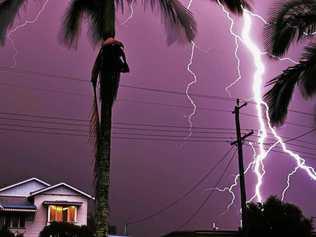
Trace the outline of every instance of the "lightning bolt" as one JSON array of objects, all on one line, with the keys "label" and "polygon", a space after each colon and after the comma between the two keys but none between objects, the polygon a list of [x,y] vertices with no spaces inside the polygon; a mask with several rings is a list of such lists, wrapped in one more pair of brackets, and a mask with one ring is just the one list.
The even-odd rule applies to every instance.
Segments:
[{"label": "lightning bolt", "polygon": [[237,72],[238,76],[237,76],[236,80],[235,80],[225,88],[225,90],[229,96],[230,97],[232,97],[232,95],[230,91],[230,89],[234,86],[242,79],[241,70],[240,65],[241,67],[241,61],[238,54],[239,48],[239,41],[242,41],[241,37],[234,32],[234,27],[235,23],[233,18],[230,15],[229,11],[227,11],[222,3],[218,0],[217,1],[220,6],[221,6],[222,10],[225,14],[227,18],[230,22],[229,33],[233,36],[235,44],[235,48],[234,55],[237,62]]},{"label": "lightning bolt", "polygon": [[[197,83],[198,79],[196,74],[191,68],[191,67],[193,64],[195,53],[195,51],[197,47],[196,43],[193,40],[191,43],[191,52],[188,64],[187,64],[186,68],[190,75],[192,76],[193,80],[187,84],[186,90],[185,91],[187,98],[190,102],[193,108],[192,112],[187,116],[188,120],[189,128],[189,133],[187,137],[185,138],[187,139],[191,137],[193,133],[192,129],[193,127],[193,118],[195,115],[197,110],[197,106],[194,101],[189,92],[190,92],[191,87]],[[189,0],[187,7],[188,11],[190,9],[193,3],[193,0]]]},{"label": "lightning bolt", "polygon": [[299,169],[299,168],[297,165],[292,172],[290,172],[287,178],[287,185],[284,189],[282,193],[281,200],[284,201],[286,193],[290,187],[291,186],[290,183],[291,177],[296,174]]},{"label": "lightning bolt", "polygon": [[50,0],[46,0],[36,15],[32,20],[27,20],[23,23],[17,26],[8,32],[7,37],[11,43],[12,46],[14,51],[13,58],[13,64],[9,67],[14,68],[15,68],[17,64],[17,57],[19,52],[14,40],[13,41],[12,35],[18,31],[18,30],[23,28],[30,24],[32,24],[36,23],[39,19],[42,13],[44,12],[49,1]]},{"label": "lightning bolt", "polygon": [[[251,37],[252,17],[256,17],[265,24],[267,23],[262,16],[253,13],[246,9],[245,8],[243,18],[244,24],[241,37],[233,31],[234,23],[233,19],[220,1],[218,0],[218,3],[222,8],[228,19],[231,23],[230,30],[231,35],[235,38],[235,42],[236,46],[235,51],[235,58],[237,59],[238,77],[233,83],[226,88],[226,92],[240,80],[240,60],[238,56],[238,51],[239,47],[237,40],[242,42],[248,50],[253,58],[255,66],[255,71],[253,75],[253,86],[252,88],[256,105],[256,109],[260,128],[258,132],[259,137],[257,142],[259,145],[259,153],[256,157],[254,163],[254,173],[256,174],[257,180],[255,191],[255,195],[251,200],[257,199],[257,201],[262,202],[261,186],[263,185],[263,178],[265,173],[264,166],[264,161],[267,157],[269,153],[279,143],[283,151],[296,161],[296,168],[287,176],[287,185],[282,194],[282,199],[284,199],[286,192],[290,187],[290,179],[299,169],[303,169],[313,180],[316,180],[316,173],[313,167],[305,165],[305,160],[295,153],[289,150],[281,137],[277,133],[275,129],[271,125],[268,114],[269,109],[267,105],[263,100],[261,90],[263,83],[263,79],[265,71],[265,67],[263,61],[262,56],[267,54],[267,52],[261,52],[259,48]],[[267,137],[267,129],[263,118],[267,118],[268,129],[271,131],[277,142],[271,146],[267,151],[264,144]],[[290,58],[276,58],[281,61],[287,60],[293,63],[297,63],[296,61]],[[219,189],[219,191],[230,191],[233,189]],[[236,187],[236,178],[234,183],[231,187]]]},{"label": "lightning bolt", "polygon": [[121,25],[125,25],[126,24],[133,18],[134,14],[134,1],[131,1],[130,5],[129,6],[130,10],[130,14],[126,20],[121,23]]},{"label": "lightning bolt", "polygon": [[[233,184],[227,187],[221,188],[215,187],[217,188],[207,189],[208,190],[215,190],[219,192],[228,192],[231,196],[231,200],[226,207],[226,210],[221,214],[219,215],[221,216],[226,214],[234,204],[236,197],[236,196],[233,190],[238,186],[239,174],[235,175]],[[244,173],[245,175],[255,166],[257,154],[256,155],[256,150],[252,142],[248,142],[251,147],[253,151],[254,156],[254,160],[248,164],[247,168],[246,168]],[[253,199],[255,199],[256,195],[249,200],[250,203]]]},{"label": "lightning bolt", "polygon": [[190,57],[189,62],[187,65],[187,71],[192,75],[193,79],[192,81],[187,84],[186,90],[185,92],[188,99],[193,107],[192,114],[191,112],[188,116],[189,130],[189,135],[186,137],[188,138],[192,136],[193,121],[192,120],[196,113],[197,107],[192,97],[191,97],[189,92],[192,86],[197,83],[197,76],[191,68],[194,58],[196,46],[195,42],[192,41],[191,44],[192,45],[191,49],[191,53]]}]

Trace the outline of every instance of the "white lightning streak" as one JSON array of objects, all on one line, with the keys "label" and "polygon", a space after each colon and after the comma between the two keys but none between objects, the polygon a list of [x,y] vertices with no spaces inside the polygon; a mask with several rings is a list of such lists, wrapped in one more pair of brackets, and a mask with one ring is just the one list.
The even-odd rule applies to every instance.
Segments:
[{"label": "white lightning streak", "polygon": [[121,25],[125,25],[126,24],[133,18],[134,14],[134,1],[132,1],[129,6],[130,8],[130,14],[126,20],[121,23]]},{"label": "white lightning streak", "polygon": [[[297,164],[296,168],[287,176],[287,185],[282,194],[282,199],[290,186],[290,179],[299,169],[303,169],[314,180],[316,180],[316,172],[312,167],[305,165],[305,160],[303,159],[297,154],[287,149],[286,145],[281,138],[273,128],[270,123],[268,113],[268,106],[263,100],[261,90],[263,83],[263,77],[265,70],[264,64],[261,56],[269,54],[266,52],[262,52],[250,36],[251,34],[251,24],[252,26],[251,16],[260,19],[265,25],[267,22],[264,18],[245,9],[244,10],[244,25],[241,37],[232,31],[235,22],[223,5],[218,0],[218,4],[221,6],[223,11],[231,23],[230,32],[232,36],[242,42],[250,52],[254,60],[256,70],[253,77],[253,85],[254,99],[256,103],[256,108],[259,120],[260,129],[258,133],[259,137],[258,141],[259,147],[259,154],[256,159],[254,171],[257,177],[257,182],[255,190],[255,196],[251,200],[257,199],[257,201],[262,202],[261,187],[263,183],[263,177],[265,172],[263,163],[269,153],[276,145],[280,144],[284,152],[294,158]],[[267,137],[267,129],[263,118],[266,117],[268,121],[268,126],[277,140],[278,141],[274,144],[266,151],[264,146],[264,142]],[[295,64],[299,63],[290,58],[284,58],[274,57],[281,61],[288,61]],[[241,79],[238,77],[235,82],[234,82],[225,89],[229,89]],[[237,59],[237,67],[239,73],[240,61]],[[237,45],[235,49],[235,55],[238,51],[239,45]],[[264,115],[262,105],[265,109],[265,117]],[[239,59],[238,54],[237,57]]]},{"label": "white lightning streak", "polygon": [[240,66],[241,66],[241,61],[238,54],[239,48],[239,40],[242,41],[241,37],[234,32],[234,27],[235,23],[233,18],[231,17],[229,12],[225,9],[224,5],[218,0],[217,1],[220,6],[221,6],[222,10],[226,15],[226,16],[230,22],[231,23],[229,29],[230,34],[234,37],[235,47],[234,55],[237,62],[237,71],[238,77],[229,85],[225,88],[225,90],[229,96],[230,97],[232,97],[230,90],[230,88],[231,88],[237,84],[242,78]]},{"label": "white lightning streak", "polygon": [[[196,46],[196,44],[193,40],[191,43],[191,54],[186,68],[187,70],[191,75],[193,79],[190,83],[187,84],[186,90],[185,92],[188,99],[193,107],[193,108],[192,112],[188,115],[189,131],[189,133],[187,137],[185,138],[187,139],[191,137],[193,133],[192,129],[193,127],[193,117],[195,116],[197,109],[197,107],[194,101],[189,92],[192,86],[197,83],[197,76],[193,70],[191,68],[192,64],[193,64]],[[193,1],[194,0],[190,0],[187,6],[188,11],[192,5]]]},{"label": "white lightning streak", "polygon": [[[261,202],[262,200],[260,189],[262,184],[262,180],[264,173],[263,160],[266,158],[267,154],[264,146],[264,142],[267,137],[267,134],[265,125],[263,112],[261,108],[262,101],[262,97],[261,90],[265,68],[261,58],[262,53],[256,45],[252,40],[250,36],[251,32],[251,24],[252,26],[251,18],[249,12],[245,11],[243,16],[244,24],[242,34],[242,38],[231,30],[234,24],[234,21],[229,12],[219,0],[217,0],[218,4],[221,6],[222,10],[225,14],[231,23],[230,32],[234,37],[242,42],[252,55],[255,65],[256,70],[253,76],[254,78],[254,82],[253,87],[254,97],[256,104],[256,108],[259,120],[259,124],[260,128],[258,132],[259,137],[258,141],[259,147],[259,153],[255,160],[254,171],[257,176],[257,182],[255,190],[256,196],[258,201]],[[232,85],[234,85],[240,80],[235,80]]]},{"label": "white lightning streak", "polygon": [[[286,153],[296,161],[296,165],[297,165],[293,171],[288,174],[287,179],[287,185],[285,189],[283,190],[282,195],[282,201],[285,197],[285,195],[287,191],[290,187],[290,179],[299,169],[303,169],[309,176],[312,180],[316,181],[316,173],[314,169],[312,167],[305,165],[305,160],[302,158],[297,154],[287,149],[287,147],[282,138],[277,134],[276,130],[272,127],[270,122],[269,119],[269,115],[268,111],[269,109],[267,105],[267,104],[262,101],[262,104],[265,106],[266,110],[266,117],[268,120],[268,124],[269,128],[273,134],[277,141],[281,146],[283,151]],[[294,60],[290,58],[277,58],[281,61],[282,61],[286,60],[296,64],[299,63]],[[256,14],[250,14],[252,15],[259,18],[260,19],[266,24],[268,23],[260,16]],[[245,12],[249,13],[249,11],[245,9]]]},{"label": "white lightning streak", "polygon": [[[226,206],[226,210],[220,215],[225,215],[230,209],[233,205],[235,201],[236,197],[236,196],[233,190],[236,186],[237,188],[239,177],[240,175],[238,174],[236,175],[235,176],[234,181],[232,185],[228,187],[220,188],[217,187],[210,190],[216,190],[220,192],[229,192],[229,193],[231,196],[232,197],[230,203]],[[254,160],[253,161],[249,163],[245,171],[244,172],[245,176],[249,171],[250,169],[254,167],[256,161],[255,159],[257,155],[256,154],[256,150],[252,142],[248,142],[251,147],[253,151],[254,156]],[[254,197],[249,200],[250,203],[255,197],[255,194]],[[209,190],[211,189],[206,189]]]},{"label": "white lightning streak", "polygon": [[281,200],[284,201],[285,199],[286,192],[287,192],[291,185],[290,184],[290,180],[292,176],[296,174],[299,168],[297,165],[294,170],[291,172],[289,174],[287,178],[287,185],[284,189],[282,193]]},{"label": "white lightning streak", "polygon": [[16,33],[19,29],[26,27],[27,25],[36,23],[46,8],[47,4],[48,4],[49,0],[46,0],[36,15],[32,20],[27,20],[23,23],[19,25],[18,25],[14,28],[8,32],[7,37],[10,41],[14,50],[13,60],[13,64],[9,67],[14,68],[15,68],[17,64],[17,58],[16,60],[18,53],[19,53],[14,41],[12,38],[12,34]]},{"label": "white lightning streak", "polygon": [[195,51],[196,45],[192,40],[191,45],[192,43],[191,52],[191,53],[188,65],[187,66],[187,71],[192,75],[193,79],[187,86],[186,89],[186,95],[188,99],[193,107],[192,113],[188,116],[189,129],[189,133],[188,137],[191,137],[193,132],[192,133],[193,123],[192,119],[196,113],[197,107],[193,99],[190,95],[189,91],[192,86],[197,83],[197,75],[192,71],[191,67],[193,63]]}]

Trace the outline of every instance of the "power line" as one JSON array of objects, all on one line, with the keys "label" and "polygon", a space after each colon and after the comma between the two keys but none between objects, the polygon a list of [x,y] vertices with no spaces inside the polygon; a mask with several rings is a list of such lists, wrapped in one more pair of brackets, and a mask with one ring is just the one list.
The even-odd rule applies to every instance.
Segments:
[{"label": "power line", "polygon": [[[193,220],[199,213],[202,209],[207,203],[211,197],[212,197],[216,190],[215,189],[211,191],[203,201],[199,207],[196,210],[186,221],[177,228],[177,230],[179,230],[181,229]],[[233,155],[227,165],[223,171],[222,175],[221,175],[216,184],[215,187],[218,187],[224,177],[230,166],[232,162],[233,161],[236,154],[237,150],[233,153]]]},{"label": "power line", "polygon": [[[142,137],[118,136],[113,136],[112,139],[114,140],[118,140],[139,141],[145,141],[143,142],[152,141],[173,142],[180,143],[178,142],[197,143],[227,143],[227,139],[212,138],[208,139],[192,139],[188,140],[180,139],[169,139],[170,136],[165,136],[168,138],[162,138]],[[56,135],[64,136],[79,137],[83,137],[89,140],[90,136],[88,133],[86,134],[74,133],[70,133],[50,131],[32,130],[21,129],[9,128],[4,128],[0,127],[0,131],[8,132],[18,132],[34,134]]]},{"label": "power line", "polygon": [[[57,75],[57,74],[41,72],[23,69],[13,69],[9,67],[0,66],[3,70],[0,70],[3,72],[21,74],[28,74],[47,77],[50,78],[60,79],[67,80],[78,82],[90,83],[90,81],[89,80],[85,80],[78,77],[63,75]],[[158,89],[145,87],[141,87],[129,85],[126,85],[122,84],[121,87],[131,88],[134,89],[151,91],[165,93],[163,92],[173,93],[181,95],[185,95],[185,93],[177,91]],[[192,94],[193,96],[211,98],[230,101],[234,101],[235,99],[236,98],[231,98],[220,96],[213,96],[209,97],[208,95],[194,94]],[[315,117],[315,114],[297,110],[291,109],[289,109],[289,111],[295,113],[303,115]],[[253,104],[257,103],[251,101],[247,103]]]},{"label": "power line", "polygon": [[[8,118],[0,117],[0,120],[3,120],[11,122],[11,121],[28,122],[30,123],[49,124],[67,126],[83,127],[88,128],[90,127],[89,124],[77,124],[61,122],[47,121],[41,121],[28,119],[14,118]],[[116,126],[111,127],[115,130],[130,130],[148,132],[169,133],[173,134],[178,133],[187,133],[187,129],[176,130],[172,129],[166,129],[146,128],[124,127]],[[222,134],[231,135],[235,133],[232,131],[226,130],[222,131],[217,129],[216,130],[202,131],[194,131],[195,134]],[[33,128],[54,129],[66,130],[78,132],[76,131],[82,131],[86,132],[88,130],[72,129],[61,127],[33,127]],[[10,123],[8,124],[4,123],[0,124],[0,125],[11,126],[22,126],[19,124],[14,124]],[[32,126],[28,126],[30,127],[32,128]]]},{"label": "power line", "polygon": [[219,166],[227,157],[231,152],[233,149],[233,147],[231,147],[224,155],[212,168],[207,171],[207,173],[202,176],[188,191],[178,198],[174,200],[174,201],[163,207],[157,211],[149,215],[139,219],[132,221],[130,221],[126,224],[131,225],[142,223],[147,221],[153,218],[158,216],[168,210],[175,206],[181,201],[183,200],[192,193],[209,177]]},{"label": "power line", "polygon": [[[9,67],[0,66],[3,70],[0,71],[4,72],[20,74],[28,74],[42,76],[50,78],[69,80],[79,82],[90,83],[90,81],[89,80],[85,80],[78,77],[54,74],[35,71],[23,69],[13,69]],[[149,91],[154,92],[165,93],[181,95],[185,95],[185,93],[183,92],[169,90],[144,87],[129,85],[122,84],[120,87],[132,88],[133,89]],[[229,101],[233,101],[237,98],[230,98],[222,96],[213,96],[198,94],[191,94],[192,96],[211,99],[210,98],[221,100]],[[297,110],[289,109],[289,111],[295,113],[303,115],[315,117],[315,114]],[[249,101],[248,103],[252,104],[256,104],[255,102]],[[17,85],[12,85],[15,86]]]}]

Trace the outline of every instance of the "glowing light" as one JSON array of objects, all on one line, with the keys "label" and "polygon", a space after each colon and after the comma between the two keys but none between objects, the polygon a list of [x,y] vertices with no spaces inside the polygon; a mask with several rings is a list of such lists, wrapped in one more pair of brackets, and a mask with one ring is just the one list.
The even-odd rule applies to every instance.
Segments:
[{"label": "glowing light", "polygon": [[7,37],[11,43],[14,50],[13,60],[13,64],[9,67],[14,68],[15,68],[17,64],[17,57],[19,52],[17,48],[13,39],[12,40],[12,35],[20,29],[26,27],[27,25],[36,23],[46,8],[47,4],[48,4],[49,0],[46,0],[34,18],[35,19],[29,20],[27,20],[23,23],[19,25],[18,25],[14,28],[8,32]]}]

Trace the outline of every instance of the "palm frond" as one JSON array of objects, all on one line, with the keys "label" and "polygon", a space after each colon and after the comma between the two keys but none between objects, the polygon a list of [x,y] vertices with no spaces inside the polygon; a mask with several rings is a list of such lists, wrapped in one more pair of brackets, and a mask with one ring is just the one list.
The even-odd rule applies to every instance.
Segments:
[{"label": "palm frond", "polygon": [[264,32],[265,46],[270,55],[279,56],[284,55],[289,48],[293,40],[297,39],[298,41],[303,39],[305,35],[306,36],[316,31],[316,2],[313,0],[291,0],[287,2],[281,1],[273,7],[269,22],[265,28]]},{"label": "palm frond", "polygon": [[222,4],[226,6],[231,12],[238,14],[242,14],[244,8],[249,9],[251,8],[250,5],[249,1],[245,0],[212,0],[218,2],[218,1]]},{"label": "palm frond", "polygon": [[301,75],[300,78],[299,84],[302,94],[307,98],[312,96],[315,95],[316,91],[316,81],[315,77],[316,73],[316,43],[314,43],[309,46],[305,48],[301,61],[304,65],[304,70]]},{"label": "palm frond", "polygon": [[265,94],[264,99],[267,104],[269,108],[269,115],[270,121],[273,126],[278,125],[276,126],[283,124],[287,115],[288,109],[289,104],[296,84],[299,80],[301,74],[304,69],[304,65],[298,64],[297,66],[291,67],[286,70],[280,75],[271,81],[268,85],[273,85],[273,87]]},{"label": "palm frond", "polygon": [[5,1],[0,1],[0,45],[4,45],[8,30],[13,24],[16,17],[20,9],[23,5],[25,2],[25,0],[3,0]]},{"label": "palm frond", "polygon": [[165,25],[167,33],[167,39],[168,45],[177,41],[182,42],[190,42],[194,40],[197,31],[196,27],[196,23],[193,17],[191,12],[186,8],[177,0],[143,0],[144,6],[150,5],[151,9],[154,10],[158,9],[161,13],[162,20]]},{"label": "palm frond", "polygon": [[108,38],[109,37],[114,37],[115,35],[115,8],[114,1],[100,1],[94,0],[95,3],[88,16],[89,20],[89,35],[91,40],[93,44],[96,44]]}]

